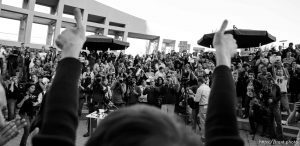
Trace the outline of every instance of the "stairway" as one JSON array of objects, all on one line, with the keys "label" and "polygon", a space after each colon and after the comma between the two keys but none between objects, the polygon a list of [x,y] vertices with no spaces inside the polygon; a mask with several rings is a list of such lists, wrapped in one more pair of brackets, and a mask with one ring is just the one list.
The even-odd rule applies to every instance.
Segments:
[{"label": "stairway", "polygon": [[[299,131],[300,123],[299,121],[298,123],[290,125],[282,125],[283,129],[283,132],[284,136],[292,138],[296,138]],[[249,119],[247,118],[248,119],[243,119],[238,117],[237,119],[238,123],[238,127],[240,130],[244,130],[248,131],[252,130],[250,128]],[[287,121],[286,121],[288,117],[288,116],[287,112],[281,112],[282,118],[282,123],[287,123]],[[291,111],[293,110],[294,106],[294,104],[292,103],[290,103],[290,107]],[[258,134],[259,133],[262,131],[261,126],[258,130]],[[240,112],[242,111],[237,111]]]}]

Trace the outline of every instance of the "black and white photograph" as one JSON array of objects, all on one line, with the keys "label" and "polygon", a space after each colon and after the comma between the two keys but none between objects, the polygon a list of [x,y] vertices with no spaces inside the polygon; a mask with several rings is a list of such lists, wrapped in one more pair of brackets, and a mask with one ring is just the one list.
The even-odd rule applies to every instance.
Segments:
[{"label": "black and white photograph", "polygon": [[300,0],[150,0],[12,0],[0,0],[0,146],[300,146],[300,16]]}]

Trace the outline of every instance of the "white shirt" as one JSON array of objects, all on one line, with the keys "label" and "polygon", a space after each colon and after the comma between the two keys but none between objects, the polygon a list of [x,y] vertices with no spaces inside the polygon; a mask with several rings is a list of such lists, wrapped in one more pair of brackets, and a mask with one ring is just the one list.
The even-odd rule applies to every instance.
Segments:
[{"label": "white shirt", "polygon": [[46,91],[41,92],[38,96],[37,102],[36,102],[32,105],[35,106],[36,106],[41,104],[43,99],[43,97],[46,93]]},{"label": "white shirt", "polygon": [[4,48],[0,48],[0,58],[5,58],[5,56],[7,53],[5,49]]},{"label": "white shirt", "polygon": [[165,79],[165,75],[166,76],[164,72],[157,71],[155,74],[155,78],[162,77],[164,79]]},{"label": "white shirt", "polygon": [[199,105],[207,105],[208,103],[208,101],[210,93],[211,90],[209,86],[205,84],[202,84],[197,90],[195,97],[194,95],[194,100],[195,102],[199,102]]},{"label": "white shirt", "polygon": [[280,76],[276,76],[275,82],[280,88],[281,92],[287,92],[287,83],[288,81],[286,77],[285,76],[281,76],[280,78]]},{"label": "white shirt", "polygon": [[[91,80],[94,80],[94,73],[92,72],[91,71],[89,75],[91,78]],[[87,72],[84,72],[82,76],[83,79],[86,79],[88,75],[87,76]]]},{"label": "white shirt", "polygon": [[[142,95],[139,97],[139,101],[142,102],[147,102],[147,95],[140,94]],[[139,86],[141,90],[141,93],[143,93],[146,88],[147,87],[143,87],[142,85],[140,86]]]}]

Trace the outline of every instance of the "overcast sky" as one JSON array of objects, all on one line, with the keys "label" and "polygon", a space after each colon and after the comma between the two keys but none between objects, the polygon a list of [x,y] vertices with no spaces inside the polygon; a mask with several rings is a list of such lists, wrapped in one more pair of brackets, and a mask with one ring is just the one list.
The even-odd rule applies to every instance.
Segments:
[{"label": "overcast sky", "polygon": [[[288,42],[294,42],[294,44],[300,44],[300,16],[299,18],[300,10],[300,0],[184,0],[147,0],[96,0],[102,3],[130,14],[141,18],[147,21],[151,34],[160,36],[167,39],[173,39],[178,41],[188,41],[193,47],[197,46],[196,42],[205,34],[217,30],[225,18],[229,20],[229,28],[230,30],[234,24],[237,28],[244,29],[251,29],[266,30],[273,35],[276,36],[278,41],[283,40],[288,40]],[[0,31],[0,39],[17,40],[18,27],[19,23],[17,22],[4,21],[0,19],[1,24]],[[32,34],[32,43],[45,43],[46,32],[47,30],[46,26],[34,26]],[[131,44],[127,52],[133,54],[144,53],[145,41],[136,40],[128,38],[128,40]],[[2,0],[3,3],[10,3],[13,5],[22,5],[21,0]]]},{"label": "overcast sky", "polygon": [[148,22],[151,33],[170,39],[175,39],[178,41],[187,41],[192,44],[193,47],[196,46],[196,42],[206,33],[210,33],[219,28],[224,18],[229,20],[229,28],[230,30],[234,24],[237,28],[244,29],[251,29],[266,30],[273,35],[276,36],[278,41],[283,40],[287,40],[299,44],[300,42],[300,7],[300,0],[183,0],[153,0],[149,1],[141,0],[96,0],[102,3],[146,20]]}]

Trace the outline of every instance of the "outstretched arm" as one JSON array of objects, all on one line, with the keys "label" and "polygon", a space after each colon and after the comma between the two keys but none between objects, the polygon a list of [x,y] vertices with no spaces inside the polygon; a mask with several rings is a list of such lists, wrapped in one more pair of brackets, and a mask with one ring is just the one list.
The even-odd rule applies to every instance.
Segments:
[{"label": "outstretched arm", "polygon": [[77,110],[78,106],[78,84],[80,76],[81,70],[81,64],[79,60],[78,61],[79,54],[85,40],[85,34],[84,36],[85,29],[82,23],[82,18],[81,13],[79,9],[75,9],[74,13],[77,24],[76,28],[66,30],[59,35],[56,41],[57,46],[62,49],[62,59],[59,63],[57,67],[56,74],[52,85],[47,95],[45,106],[44,117],[41,129],[38,135],[33,138],[33,146],[39,146],[41,145],[46,146],[60,145],[67,146],[75,146],[75,141],[76,131],[78,124]]},{"label": "outstretched arm", "polygon": [[213,82],[208,106],[207,117],[205,124],[205,128],[206,144],[208,146],[227,145],[238,146],[244,145],[243,140],[239,136],[235,112],[235,108],[236,92],[234,82],[231,73],[230,69],[231,63],[231,57],[236,51],[237,46],[233,36],[228,34],[224,34],[224,32],[228,23],[226,19],[222,25],[220,31],[215,34],[213,44],[216,49],[217,67],[213,74]]}]

